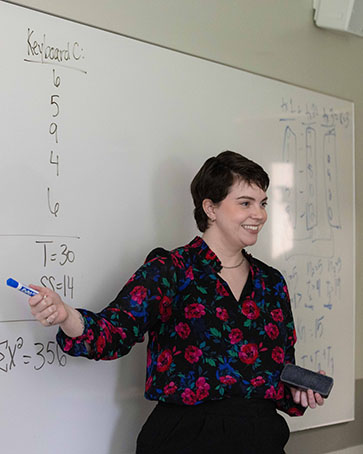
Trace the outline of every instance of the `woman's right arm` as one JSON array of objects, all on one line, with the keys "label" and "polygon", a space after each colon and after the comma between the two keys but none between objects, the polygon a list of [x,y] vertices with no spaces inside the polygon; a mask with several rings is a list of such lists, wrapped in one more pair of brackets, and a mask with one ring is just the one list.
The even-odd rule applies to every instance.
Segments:
[{"label": "woman's right arm", "polygon": [[43,326],[49,326],[53,324],[59,324],[61,328],[57,335],[57,340],[60,346],[64,351],[72,356],[85,356],[96,360],[103,359],[113,359],[126,355],[135,343],[143,341],[145,332],[162,317],[171,316],[171,303],[174,295],[176,274],[173,262],[166,257],[156,257],[138,269],[121,290],[114,301],[100,312],[96,313],[83,309],[73,309],[62,301],[58,294],[49,289],[32,286],[40,293],[29,300],[33,314]]}]

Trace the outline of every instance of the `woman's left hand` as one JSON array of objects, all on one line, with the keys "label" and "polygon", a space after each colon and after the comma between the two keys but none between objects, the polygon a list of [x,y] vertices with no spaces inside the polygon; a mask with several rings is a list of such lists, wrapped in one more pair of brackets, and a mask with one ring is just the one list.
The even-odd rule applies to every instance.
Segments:
[{"label": "woman's left hand", "polygon": [[[315,393],[310,389],[306,391],[298,388],[290,387],[292,395],[294,402],[303,406],[304,407],[316,408],[316,405],[322,406],[324,403],[324,399],[319,393]],[[324,371],[320,370],[319,373],[325,375]]]}]

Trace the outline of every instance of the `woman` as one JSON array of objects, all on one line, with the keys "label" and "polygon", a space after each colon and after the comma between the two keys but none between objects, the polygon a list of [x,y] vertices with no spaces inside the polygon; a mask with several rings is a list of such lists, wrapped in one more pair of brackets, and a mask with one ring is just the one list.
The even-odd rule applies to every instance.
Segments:
[{"label": "woman", "polygon": [[73,309],[62,301],[58,295],[49,289],[33,286],[40,293],[30,299],[32,314],[45,326],[59,324],[58,342],[64,351],[74,356],[84,356],[94,359],[114,359],[127,354],[134,344],[143,340],[145,332],[149,333],[145,397],[158,402],[138,437],[137,454],[157,454],[232,453],[281,454],[290,434],[286,422],[275,410],[281,410],[293,416],[302,414],[307,406],[313,407],[324,404],[321,395],[289,388],[280,382],[279,377],[284,364],[294,361],[295,332],[286,283],[278,271],[249,255],[244,248],[254,244],[266,220],[268,175],[258,164],[234,152],[226,151],[206,161],[191,184],[196,222],[203,235],[170,252],[159,249],[150,253],[145,263],[130,279],[114,301],[98,314],[82,309]]}]

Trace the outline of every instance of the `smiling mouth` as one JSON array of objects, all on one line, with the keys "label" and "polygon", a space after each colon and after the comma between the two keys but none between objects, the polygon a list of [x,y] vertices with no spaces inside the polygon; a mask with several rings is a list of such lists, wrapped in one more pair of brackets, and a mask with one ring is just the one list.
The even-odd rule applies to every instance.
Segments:
[{"label": "smiling mouth", "polygon": [[259,230],[259,226],[255,225],[242,225],[242,226],[245,230],[249,230],[248,231],[257,233]]}]

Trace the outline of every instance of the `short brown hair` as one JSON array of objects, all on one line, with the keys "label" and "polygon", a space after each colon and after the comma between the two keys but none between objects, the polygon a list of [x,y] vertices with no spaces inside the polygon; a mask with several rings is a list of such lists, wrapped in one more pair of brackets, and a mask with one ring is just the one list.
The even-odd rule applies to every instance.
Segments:
[{"label": "short brown hair", "polygon": [[230,189],[234,182],[238,179],[242,180],[249,184],[255,184],[265,192],[269,185],[269,179],[268,175],[261,166],[249,159],[233,151],[224,151],[217,156],[209,158],[203,165],[192,181],[191,186],[191,191],[194,204],[194,216],[198,227],[201,232],[205,232],[208,227],[208,218],[202,206],[203,200],[209,199],[216,204],[220,202],[227,196]]}]

